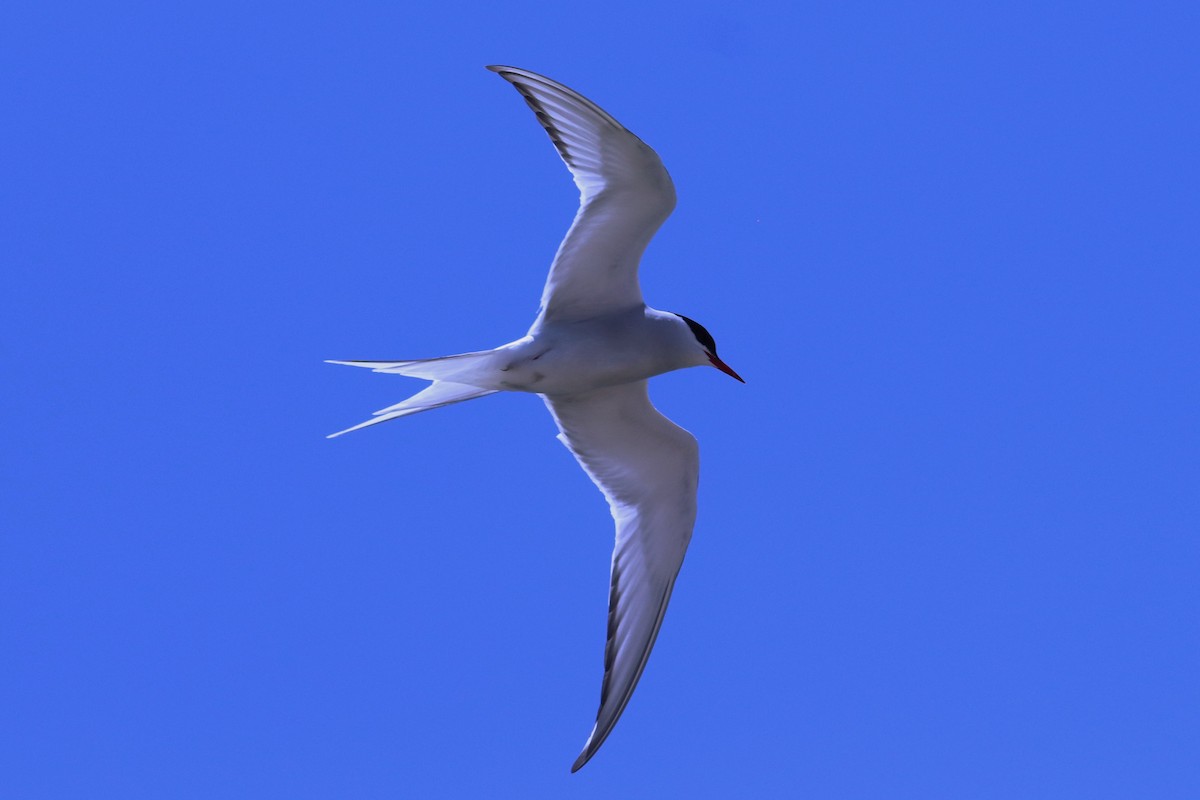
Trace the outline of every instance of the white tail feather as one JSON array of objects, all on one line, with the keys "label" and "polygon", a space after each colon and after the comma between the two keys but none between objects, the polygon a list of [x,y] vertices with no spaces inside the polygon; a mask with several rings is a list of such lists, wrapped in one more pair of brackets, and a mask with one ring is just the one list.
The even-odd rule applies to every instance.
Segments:
[{"label": "white tail feather", "polygon": [[[496,390],[484,389],[473,386],[445,381],[436,381],[420,392],[397,404],[375,412],[373,418],[341,431],[331,434],[326,438],[333,438],[352,431],[390,420],[495,393]],[[369,366],[376,363],[399,363],[403,364],[416,362],[330,362],[348,364],[356,366]],[[385,372],[390,370],[376,369],[376,371]]]},{"label": "white tail feather", "polygon": [[372,369],[374,372],[396,374],[436,381],[442,380],[468,384],[472,382],[470,377],[491,371],[491,357],[497,351],[487,350],[422,360],[384,361],[345,361],[331,360],[326,363],[331,363]]}]

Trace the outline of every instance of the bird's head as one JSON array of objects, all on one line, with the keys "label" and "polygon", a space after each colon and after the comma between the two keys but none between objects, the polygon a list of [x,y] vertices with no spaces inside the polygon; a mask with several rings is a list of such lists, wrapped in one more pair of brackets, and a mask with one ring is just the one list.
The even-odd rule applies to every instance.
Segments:
[{"label": "bird's head", "polygon": [[686,324],[695,340],[697,347],[701,350],[706,361],[721,371],[743,383],[746,383],[737,373],[717,356],[717,350],[715,342],[711,334],[699,323],[683,315],[675,314]]}]

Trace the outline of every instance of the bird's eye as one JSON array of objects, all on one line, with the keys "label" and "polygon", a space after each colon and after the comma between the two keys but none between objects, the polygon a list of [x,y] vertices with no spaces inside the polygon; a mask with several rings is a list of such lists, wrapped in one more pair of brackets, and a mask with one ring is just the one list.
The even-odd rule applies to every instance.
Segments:
[{"label": "bird's eye", "polygon": [[716,355],[717,351],[714,339],[708,331],[699,323],[683,315],[678,315],[688,325],[698,342],[712,354]]}]

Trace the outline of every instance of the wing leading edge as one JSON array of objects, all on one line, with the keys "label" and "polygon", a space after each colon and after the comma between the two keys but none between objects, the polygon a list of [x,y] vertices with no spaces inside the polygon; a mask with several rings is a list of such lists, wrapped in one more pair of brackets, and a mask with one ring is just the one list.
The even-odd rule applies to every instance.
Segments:
[{"label": "wing leading edge", "polygon": [[617,530],[612,562],[608,622],[601,698],[596,723],[571,772],[580,769],[602,745],[623,712],[641,676],[657,636],[695,523],[699,460],[696,438],[656,411],[649,399],[645,381],[569,396],[543,397],[560,430],[560,438],[608,500]]},{"label": "wing leading edge", "polygon": [[572,175],[581,195],[579,210],[554,259],[543,292],[538,322],[580,319],[641,305],[643,300],[638,280],[638,265],[644,249],[675,206],[676,196],[673,183],[656,152],[595,104],[570,88],[535,73],[503,65],[487,67],[512,83],[536,115]]}]

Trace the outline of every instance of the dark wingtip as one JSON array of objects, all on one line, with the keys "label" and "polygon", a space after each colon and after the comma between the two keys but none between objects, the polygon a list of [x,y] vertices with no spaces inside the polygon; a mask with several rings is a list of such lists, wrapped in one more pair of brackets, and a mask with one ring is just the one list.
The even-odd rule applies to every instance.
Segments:
[{"label": "dark wingtip", "polygon": [[573,774],[579,771],[591,758],[594,754],[594,751],[590,751],[590,747],[585,747],[584,751],[581,753],[573,764],[570,771]]}]

